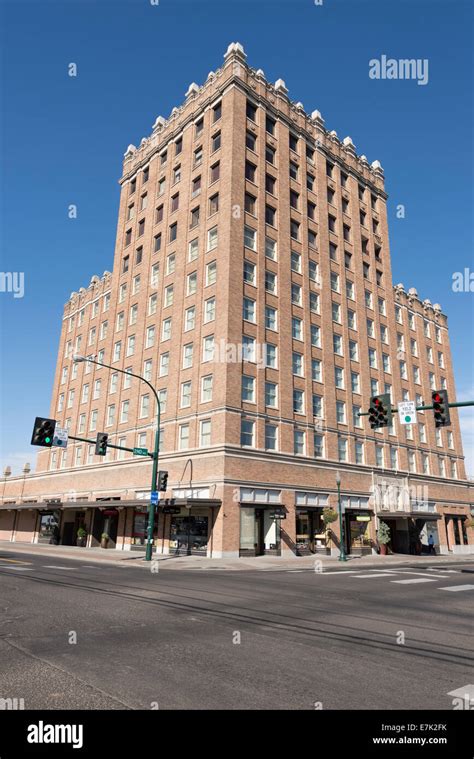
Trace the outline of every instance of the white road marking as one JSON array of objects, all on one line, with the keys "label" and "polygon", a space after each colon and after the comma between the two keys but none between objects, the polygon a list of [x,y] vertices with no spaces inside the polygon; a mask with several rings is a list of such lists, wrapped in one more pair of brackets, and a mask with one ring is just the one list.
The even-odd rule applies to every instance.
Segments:
[{"label": "white road marking", "polygon": [[0,565],[0,569],[5,569],[17,571],[32,571],[32,569],[28,567],[17,566],[5,565]]},{"label": "white road marking", "polygon": [[369,574],[356,574],[352,576],[355,578],[368,578],[366,579],[382,577],[396,576],[396,575],[395,571],[390,574],[386,572],[382,573],[375,574],[377,573]]},{"label": "white road marking", "polygon": [[45,568],[57,569],[66,570],[72,570],[75,568],[73,567],[66,566],[52,565],[42,565],[44,569]]},{"label": "white road marking", "polygon": [[450,587],[438,588],[441,590],[453,591],[453,592],[469,590],[474,590],[474,585],[470,584],[466,584],[464,585],[458,585]]},{"label": "white road marking", "polygon": [[419,583],[434,582],[436,578],[410,578],[412,579],[398,580],[391,580],[392,583],[405,584],[412,584]]},{"label": "white road marking", "polygon": [[324,575],[340,575],[353,574],[361,570],[333,570],[327,571],[323,570],[321,571],[315,572],[315,574]]}]

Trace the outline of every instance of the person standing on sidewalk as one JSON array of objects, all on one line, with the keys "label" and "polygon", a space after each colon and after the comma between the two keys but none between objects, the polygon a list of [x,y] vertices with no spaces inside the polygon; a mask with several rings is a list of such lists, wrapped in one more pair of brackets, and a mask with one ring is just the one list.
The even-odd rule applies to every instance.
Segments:
[{"label": "person standing on sidewalk", "polygon": [[428,545],[429,549],[428,552],[430,555],[432,554],[436,555],[436,552],[434,546],[434,537],[432,533],[429,536],[428,541]]}]

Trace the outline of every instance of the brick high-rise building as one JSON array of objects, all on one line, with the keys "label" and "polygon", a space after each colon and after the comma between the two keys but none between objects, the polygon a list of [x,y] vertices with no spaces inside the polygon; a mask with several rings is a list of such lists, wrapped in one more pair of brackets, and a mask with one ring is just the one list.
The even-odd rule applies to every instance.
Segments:
[{"label": "brick high-rise building", "polygon": [[[374,431],[358,412],[367,408],[372,395],[390,391],[393,403],[406,399],[429,403],[432,389],[446,388],[452,401],[455,393],[446,317],[438,304],[420,300],[415,290],[392,284],[384,174],[380,163],[358,155],[351,139],[326,130],[322,115],[290,100],[283,80],[270,85],[262,71],[249,68],[241,44],[230,44],[221,69],[210,73],[203,87],[191,83],[183,104],[166,119],[157,117],[151,136],[125,153],[113,270],[73,293],[66,303],[50,415],[74,435],[92,439],[102,430],[115,445],[152,448],[157,408],[148,387],[136,379],[90,363],[72,363],[71,354],[78,353],[146,377],[157,389],[162,403],[160,468],[169,471],[167,498],[174,498],[178,514],[159,514],[155,543],[159,552],[183,550],[218,556],[338,550],[337,522],[328,541],[322,517],[324,507],[338,508],[336,480],[339,471],[348,551],[373,551],[378,518],[391,526],[393,550],[407,553],[433,532],[440,551],[470,551],[474,538],[468,526],[470,486],[465,473],[457,410],[451,410],[452,426],[436,431],[432,411],[418,413],[418,424]],[[110,534],[109,545],[127,549],[143,544],[151,475],[151,460],[111,449],[105,460],[94,455],[94,444],[69,442],[68,448],[41,451],[35,474],[5,481],[0,512],[0,539],[45,540],[57,522],[61,542],[74,543],[79,525],[86,525],[89,545],[97,545],[103,532]]]}]

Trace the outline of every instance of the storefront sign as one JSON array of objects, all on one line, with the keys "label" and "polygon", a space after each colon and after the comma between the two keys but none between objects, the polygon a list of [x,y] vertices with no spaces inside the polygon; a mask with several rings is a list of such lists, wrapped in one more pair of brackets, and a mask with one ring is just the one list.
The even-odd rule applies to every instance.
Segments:
[{"label": "storefront sign", "polygon": [[165,506],[164,508],[163,506],[163,514],[179,514],[182,512],[181,511],[180,507]]},{"label": "storefront sign", "polygon": [[369,522],[371,518],[370,516],[361,515],[357,515],[356,517],[356,521],[365,522]]},{"label": "storefront sign", "polygon": [[286,519],[286,513],[282,511],[272,511],[269,516],[270,516],[271,519]]}]

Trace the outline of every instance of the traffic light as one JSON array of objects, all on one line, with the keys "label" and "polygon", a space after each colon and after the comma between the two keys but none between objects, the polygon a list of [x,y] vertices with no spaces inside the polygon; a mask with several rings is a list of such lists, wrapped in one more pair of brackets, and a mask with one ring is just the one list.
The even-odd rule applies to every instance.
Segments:
[{"label": "traffic light", "polygon": [[108,434],[104,433],[98,433],[96,439],[95,454],[101,456],[106,456],[107,450]]},{"label": "traffic light", "polygon": [[450,415],[448,401],[448,395],[446,390],[437,390],[432,392],[432,400],[434,412],[435,426],[436,428],[444,426],[450,425]]},{"label": "traffic light", "polygon": [[48,447],[52,447],[54,433],[56,425],[56,420],[38,417],[36,417],[31,440],[32,445]]},{"label": "traffic light", "polygon": [[158,490],[163,492],[167,490],[168,472],[166,471],[160,470],[158,473]]},{"label": "traffic light", "polygon": [[389,393],[380,395],[374,396],[371,400],[371,405],[369,409],[369,422],[372,429],[391,425],[392,414],[391,403],[391,398]]}]

